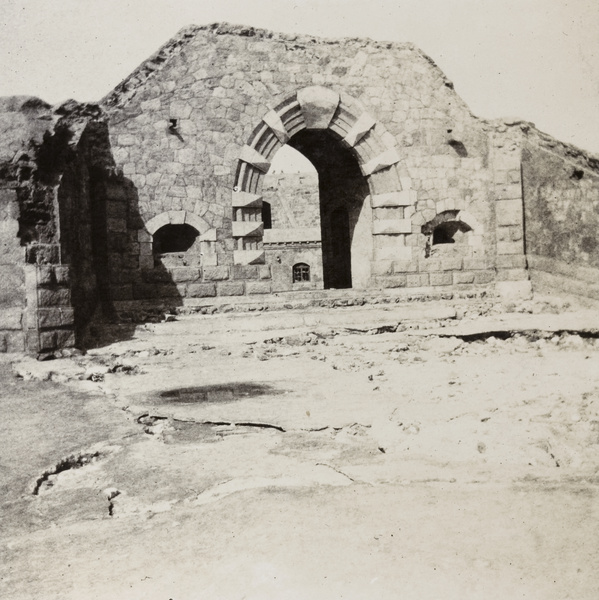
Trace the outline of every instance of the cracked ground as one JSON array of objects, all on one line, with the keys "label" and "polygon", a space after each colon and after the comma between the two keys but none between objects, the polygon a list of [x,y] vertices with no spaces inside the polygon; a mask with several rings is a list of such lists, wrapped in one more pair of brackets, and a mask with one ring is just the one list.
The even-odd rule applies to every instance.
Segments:
[{"label": "cracked ground", "polygon": [[182,317],[163,323],[139,326],[128,339],[106,343],[84,354],[44,363],[9,355],[0,364],[4,421],[0,474],[3,495],[0,552],[0,597],[15,599],[303,599],[308,598],[501,599],[578,600],[599,598],[599,319],[596,311],[570,311],[545,303],[531,303],[510,314],[491,306],[432,304],[419,307],[370,307]]}]

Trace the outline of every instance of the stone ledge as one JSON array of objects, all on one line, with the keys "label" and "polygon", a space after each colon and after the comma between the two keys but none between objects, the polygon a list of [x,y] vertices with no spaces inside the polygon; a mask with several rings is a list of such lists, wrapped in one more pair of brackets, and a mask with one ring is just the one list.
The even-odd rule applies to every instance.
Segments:
[{"label": "stone ledge", "polygon": [[212,297],[216,296],[216,285],[213,283],[193,283],[187,285],[186,292],[187,297],[195,298]]}]

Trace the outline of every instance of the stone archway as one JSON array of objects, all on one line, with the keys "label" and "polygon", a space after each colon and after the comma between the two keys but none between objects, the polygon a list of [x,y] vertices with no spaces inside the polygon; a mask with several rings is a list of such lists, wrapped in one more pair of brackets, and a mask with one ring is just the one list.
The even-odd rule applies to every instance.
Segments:
[{"label": "stone archway", "polygon": [[[400,156],[393,139],[381,124],[368,114],[355,99],[325,87],[312,86],[301,89],[265,115],[240,153],[232,198],[233,214],[232,231],[235,245],[234,260],[235,264],[259,264],[264,262],[261,188],[264,175],[268,172],[273,156],[284,144],[288,144],[306,155],[319,171],[318,147],[326,143],[337,157],[345,156],[345,163],[355,165],[355,180],[361,179],[363,188],[362,206],[353,207],[357,215],[362,207],[369,211],[370,216],[366,232],[363,223],[354,222],[351,236],[358,233],[369,240],[369,247],[362,243],[363,255],[359,257],[359,267],[352,267],[366,286],[375,261],[384,254],[386,258],[395,248],[406,245],[398,242],[397,238],[412,234],[411,220],[404,215],[404,208],[414,204],[414,193],[399,176],[398,165]],[[337,179],[336,192],[343,194],[341,182]],[[323,157],[320,171],[328,167]]]}]

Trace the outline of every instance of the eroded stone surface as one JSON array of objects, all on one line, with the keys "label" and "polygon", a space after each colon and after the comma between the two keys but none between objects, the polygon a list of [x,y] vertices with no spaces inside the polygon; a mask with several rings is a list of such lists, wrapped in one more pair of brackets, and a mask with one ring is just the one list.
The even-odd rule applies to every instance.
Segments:
[{"label": "eroded stone surface", "polygon": [[[2,245],[0,306],[8,311],[0,329],[0,350],[47,354],[57,348],[85,342],[93,315],[114,315],[122,302],[182,305],[188,300],[229,293],[246,295],[269,287],[222,280],[217,290],[204,268],[262,264],[270,275],[270,290],[302,292],[324,288],[440,287],[459,293],[486,290],[513,295],[529,290],[530,265],[537,285],[595,297],[599,247],[596,243],[599,160],[537,131],[532,124],[515,119],[489,122],[474,117],[433,62],[412,45],[356,40],[325,40],[220,24],[185,28],[97,105],[68,102],[54,109],[37,98],[4,98],[0,115],[0,241]],[[316,166],[318,182],[291,177],[270,191],[266,176],[272,157],[284,142],[300,151]],[[199,234],[163,253],[152,242],[160,229],[172,241],[183,231],[187,224]],[[266,245],[260,223],[296,233],[273,233]],[[299,239],[303,230],[321,227],[321,239]],[[181,268],[197,267],[197,276],[181,282]],[[453,268],[437,268],[443,260]]]}]

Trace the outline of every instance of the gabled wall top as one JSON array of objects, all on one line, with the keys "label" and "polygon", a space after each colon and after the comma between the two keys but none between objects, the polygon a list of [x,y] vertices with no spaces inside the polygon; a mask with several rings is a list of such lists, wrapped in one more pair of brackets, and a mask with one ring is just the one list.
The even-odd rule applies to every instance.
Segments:
[{"label": "gabled wall top", "polygon": [[100,104],[109,110],[124,107],[136,94],[137,90],[157,72],[163,70],[173,58],[177,56],[198,36],[203,34],[218,36],[227,35],[265,40],[275,43],[292,43],[298,48],[302,46],[334,45],[345,46],[354,50],[367,47],[384,51],[395,50],[408,50],[419,56],[430,65],[449,88],[453,89],[453,83],[446,77],[433,60],[412,43],[385,42],[372,40],[368,38],[323,38],[302,34],[291,34],[274,32],[264,29],[226,23],[214,23],[207,25],[191,25],[182,29],[153,55],[141,64],[137,69],[101,100]]}]

